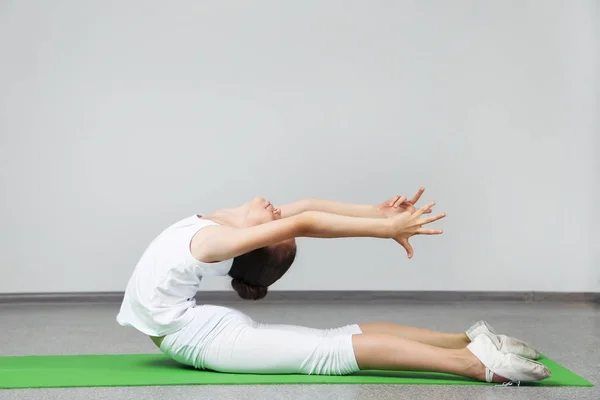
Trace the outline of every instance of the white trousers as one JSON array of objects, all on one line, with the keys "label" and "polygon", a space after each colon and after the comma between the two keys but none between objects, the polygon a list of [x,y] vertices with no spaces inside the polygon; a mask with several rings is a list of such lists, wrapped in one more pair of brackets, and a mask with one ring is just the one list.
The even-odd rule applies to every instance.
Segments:
[{"label": "white trousers", "polygon": [[270,325],[258,323],[240,311],[224,307],[208,305],[200,305],[189,310],[193,315],[192,321],[181,330],[164,337],[160,347],[164,353],[180,363],[200,369],[232,373],[344,375],[359,371],[352,344],[352,335],[362,333],[358,325],[350,325],[334,329],[323,330],[287,325]]}]

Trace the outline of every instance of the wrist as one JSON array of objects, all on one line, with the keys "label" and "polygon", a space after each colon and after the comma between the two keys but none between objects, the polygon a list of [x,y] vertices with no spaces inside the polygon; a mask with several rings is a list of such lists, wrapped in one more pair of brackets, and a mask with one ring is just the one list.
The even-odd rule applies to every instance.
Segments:
[{"label": "wrist", "polygon": [[384,211],[380,204],[376,204],[378,205],[372,205],[371,208],[371,214],[372,214],[374,218],[387,218],[387,216]]},{"label": "wrist", "polygon": [[385,219],[381,219],[382,227],[384,233],[384,237],[388,239],[394,238],[395,234],[395,229],[394,220],[391,218],[383,218]]}]

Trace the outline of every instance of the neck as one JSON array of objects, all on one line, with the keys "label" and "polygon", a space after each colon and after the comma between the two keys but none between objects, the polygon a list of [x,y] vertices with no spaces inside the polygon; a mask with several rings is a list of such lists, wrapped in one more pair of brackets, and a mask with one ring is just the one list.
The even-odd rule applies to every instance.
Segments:
[{"label": "neck", "polygon": [[230,227],[239,228],[243,227],[242,224],[242,217],[241,219],[242,211],[240,208],[230,208],[228,209],[220,209],[211,214],[202,216],[202,218],[213,221],[221,225]]}]

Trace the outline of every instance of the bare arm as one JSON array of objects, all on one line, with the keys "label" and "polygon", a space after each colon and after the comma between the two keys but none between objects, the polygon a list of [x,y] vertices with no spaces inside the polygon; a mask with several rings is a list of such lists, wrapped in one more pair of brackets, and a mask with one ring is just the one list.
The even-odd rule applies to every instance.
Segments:
[{"label": "bare arm", "polygon": [[375,218],[359,218],[339,215],[316,211],[305,211],[289,218],[284,218],[248,228],[235,228],[220,226],[209,226],[199,231],[192,240],[191,247],[193,256],[200,261],[207,262],[215,262],[233,258],[259,248],[278,243],[285,240],[297,237],[330,238],[357,237],[392,238],[394,234],[394,226],[391,220]]},{"label": "bare arm", "polygon": [[410,201],[404,196],[396,196],[385,202],[374,205],[354,204],[328,200],[311,198],[305,198],[289,204],[283,205],[280,208],[282,218],[293,216],[306,211],[318,211],[354,217],[375,218],[389,217],[405,211],[413,213],[417,210],[415,206],[425,189],[421,187]]},{"label": "bare arm", "polygon": [[353,204],[329,200],[310,198],[305,198],[292,203],[287,204],[280,206],[281,214],[282,218],[290,217],[308,211],[316,211],[347,216],[353,217],[374,218],[381,218],[385,216],[380,207],[376,205]]}]

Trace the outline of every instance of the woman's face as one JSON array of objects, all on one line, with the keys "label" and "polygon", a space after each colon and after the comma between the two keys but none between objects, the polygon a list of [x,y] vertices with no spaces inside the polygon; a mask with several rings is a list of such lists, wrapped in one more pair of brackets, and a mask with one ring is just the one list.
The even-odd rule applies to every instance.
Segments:
[{"label": "woman's face", "polygon": [[281,218],[281,211],[273,206],[269,201],[261,197],[257,197],[245,204],[246,210],[246,225],[251,226],[255,226],[279,219]]}]

